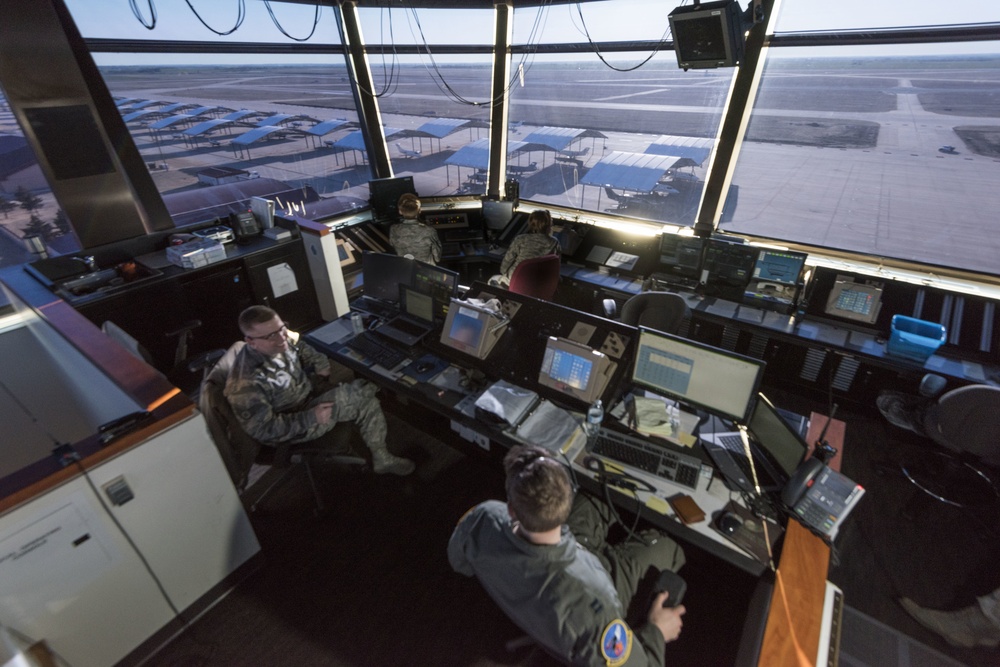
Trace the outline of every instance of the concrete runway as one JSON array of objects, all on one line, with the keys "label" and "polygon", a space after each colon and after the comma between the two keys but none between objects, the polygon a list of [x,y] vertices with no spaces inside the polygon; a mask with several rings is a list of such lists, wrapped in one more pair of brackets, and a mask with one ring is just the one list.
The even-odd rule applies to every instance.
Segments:
[{"label": "concrete runway", "polygon": [[[1000,106],[979,103],[1000,93],[1000,75],[986,63],[981,67],[908,66],[896,72],[884,63],[876,67],[777,68],[765,77],[755,117],[821,134],[831,127],[873,122],[879,127],[875,146],[837,147],[815,145],[816,141],[773,143],[774,138],[795,141],[794,134],[744,142],[733,179],[739,195],[725,230],[994,273],[999,272],[1000,236],[987,233],[1000,206],[1000,158],[970,153],[954,128],[988,126],[1000,133]],[[511,157],[511,164],[537,163],[538,171],[522,175],[522,196],[556,205],[603,211],[613,205],[599,188],[577,184],[584,172],[611,150],[641,152],[660,134],[714,137],[732,70],[683,71],[660,59],[628,75],[601,67],[536,64],[528,70],[525,87],[512,88],[511,118],[525,124],[508,135],[515,142],[540,125],[598,129],[607,139],[586,139],[571,148],[593,147],[581,164],[556,164],[551,152]],[[304,67],[275,70],[252,68],[214,72],[207,68],[172,79],[161,69],[154,80],[113,75],[107,79],[113,94],[308,115],[317,119],[356,118],[343,69]],[[148,130],[132,125],[136,141],[147,161],[167,161],[171,170],[153,174],[162,192],[196,187],[193,172],[206,166],[224,164],[313,188],[325,196],[345,194],[366,198],[364,156],[356,152],[337,154],[299,139],[263,142],[238,156],[226,147],[228,137],[216,137],[222,145],[193,147],[170,137],[156,142]],[[445,158],[464,145],[486,135],[485,130],[461,130],[440,140],[390,139],[395,175],[412,174],[422,195],[433,196],[478,191],[465,182],[472,169],[444,165]],[[488,119],[488,108],[448,100],[422,67],[402,67],[397,82],[380,101],[386,126],[413,130],[432,117]],[[442,67],[439,71],[450,88],[467,101],[485,101],[488,67]],[[698,191],[647,216],[666,222],[691,224]],[[416,158],[402,156],[396,144],[422,153]],[[709,165],[687,170],[703,180]],[[373,65],[376,87],[382,86],[381,70]],[[937,151],[943,145],[956,146],[955,155]],[[347,133],[341,130],[322,139],[336,141]],[[931,101],[933,109],[925,108],[917,94]]]}]

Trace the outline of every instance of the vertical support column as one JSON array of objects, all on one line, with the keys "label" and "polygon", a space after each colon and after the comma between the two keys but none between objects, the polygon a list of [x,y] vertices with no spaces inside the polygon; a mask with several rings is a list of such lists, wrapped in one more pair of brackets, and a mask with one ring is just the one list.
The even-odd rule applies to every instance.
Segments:
[{"label": "vertical support column", "polygon": [[509,0],[497,0],[494,4],[495,30],[491,95],[490,124],[490,153],[488,174],[487,195],[491,198],[500,198],[502,185],[505,181],[507,160],[509,99],[508,83],[510,79],[510,52],[509,45],[512,38],[513,9]]},{"label": "vertical support column", "polygon": [[750,29],[744,54],[744,62],[740,63],[730,90],[730,97],[723,111],[723,121],[713,154],[702,202],[697,214],[694,230],[699,236],[708,237],[715,229],[721,216],[731,181],[732,173],[749,118],[761,72],[761,57],[769,23],[772,19],[775,0],[762,0],[761,4],[764,14],[764,22]]},{"label": "vertical support column", "polygon": [[347,64],[350,74],[352,93],[353,93],[372,174],[376,178],[386,178],[394,176],[384,135],[380,110],[375,96],[371,73],[360,27],[356,3],[350,0],[346,0],[334,9],[341,32],[343,42],[347,50]]}]

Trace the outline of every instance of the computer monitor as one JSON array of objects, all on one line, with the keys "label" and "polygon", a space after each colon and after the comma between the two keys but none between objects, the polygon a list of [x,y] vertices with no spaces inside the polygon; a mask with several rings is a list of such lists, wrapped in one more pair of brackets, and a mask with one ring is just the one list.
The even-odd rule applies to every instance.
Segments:
[{"label": "computer monitor", "polygon": [[737,243],[711,237],[708,242],[708,246],[704,268],[708,273],[706,284],[717,287],[727,287],[738,288],[736,296],[741,295],[744,288],[748,283],[757,257],[758,251],[756,247],[741,243]]},{"label": "computer monitor", "polygon": [[506,327],[506,319],[487,309],[453,298],[448,309],[448,313],[443,326],[440,339],[442,344],[464,353],[480,359],[485,359]]},{"label": "computer monitor", "polygon": [[785,474],[790,477],[796,470],[808,452],[808,446],[796,430],[786,420],[772,403],[762,394],[758,394],[747,428],[761,449],[765,450]]},{"label": "computer monitor", "polygon": [[697,236],[689,236],[670,233],[665,233],[661,235],[660,248],[660,270],[671,275],[686,278],[697,278],[703,239]]},{"label": "computer monitor", "polygon": [[603,394],[610,377],[617,365],[605,354],[588,346],[563,338],[549,336],[547,342],[538,379],[540,385],[552,388],[566,395],[583,401],[588,404],[593,402]]},{"label": "computer monitor", "polygon": [[793,286],[798,284],[807,257],[806,253],[765,249],[760,249],[752,271],[752,279],[776,284]]},{"label": "computer monitor", "polygon": [[414,289],[433,298],[434,302],[435,317],[442,320],[446,317],[451,298],[458,294],[458,272],[442,268],[419,260],[415,260],[413,283]]},{"label": "computer monitor", "polygon": [[682,69],[732,67],[742,62],[745,43],[743,21],[743,12],[736,0],[722,0],[674,8],[668,16],[678,64]]},{"label": "computer monitor", "polygon": [[765,362],[708,345],[650,329],[641,326],[631,379],[633,384],[724,418],[745,424],[755,401]]},{"label": "computer monitor", "polygon": [[415,260],[393,254],[365,252],[362,258],[362,269],[363,293],[367,296],[389,302],[397,302],[399,297],[399,284],[412,285],[413,281]]},{"label": "computer monitor", "polygon": [[399,218],[397,204],[401,195],[408,193],[417,194],[412,176],[376,179],[369,181],[370,204],[372,208],[374,220],[381,221]]},{"label": "computer monitor", "polygon": [[512,219],[514,214],[514,201],[501,201],[485,199],[482,202],[482,213],[487,229],[493,231],[503,231]]},{"label": "computer monitor", "polygon": [[857,283],[850,280],[837,280],[828,297],[825,309],[825,314],[870,324],[876,321],[880,312],[883,287],[865,283]]}]

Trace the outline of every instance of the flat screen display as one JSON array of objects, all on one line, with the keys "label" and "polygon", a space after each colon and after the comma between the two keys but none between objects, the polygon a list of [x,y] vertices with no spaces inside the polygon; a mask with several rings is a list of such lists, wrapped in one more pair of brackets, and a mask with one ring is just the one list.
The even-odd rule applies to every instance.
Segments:
[{"label": "flat screen display", "polygon": [[739,423],[745,424],[755,401],[765,362],[669,334],[641,327],[632,374],[633,384]]},{"label": "flat screen display", "polygon": [[398,218],[397,202],[400,196],[407,193],[417,194],[412,176],[391,178],[373,179],[369,183],[370,202],[375,220],[393,220]]},{"label": "flat screen display", "polygon": [[606,355],[586,345],[558,337],[548,337],[538,380],[541,385],[549,387],[569,396],[590,403],[600,396],[606,387],[610,372],[616,367]]},{"label": "flat screen display", "polygon": [[413,289],[432,297],[434,302],[435,316],[441,319],[445,317],[452,297],[458,295],[458,272],[442,268],[435,265],[416,260],[413,281]]},{"label": "flat screen display", "polygon": [[825,314],[871,324],[877,320],[880,311],[883,288],[878,286],[843,280],[838,280],[831,291],[826,304]]},{"label": "flat screen display", "polygon": [[513,201],[482,200],[482,213],[487,229],[494,231],[503,231],[513,218],[514,212],[514,205]]},{"label": "flat screen display", "polygon": [[807,255],[799,252],[761,249],[754,265],[752,277],[753,279],[785,285],[796,285],[803,269]]},{"label": "flat screen display", "polygon": [[448,313],[442,329],[440,342],[452,348],[481,359],[487,355],[492,347],[489,343],[495,342],[495,332],[491,331],[491,327],[497,320],[495,316],[487,310],[478,308],[461,301],[453,299],[448,309]]},{"label": "flat screen display", "polygon": [[747,426],[754,439],[770,456],[789,477],[793,474],[808,452],[808,446],[765,396],[759,393],[749,422]]},{"label": "flat screen display", "polygon": [[362,259],[362,271],[363,293],[367,296],[389,302],[397,302],[399,298],[399,285],[412,285],[415,266],[415,260],[393,254],[365,252]]}]

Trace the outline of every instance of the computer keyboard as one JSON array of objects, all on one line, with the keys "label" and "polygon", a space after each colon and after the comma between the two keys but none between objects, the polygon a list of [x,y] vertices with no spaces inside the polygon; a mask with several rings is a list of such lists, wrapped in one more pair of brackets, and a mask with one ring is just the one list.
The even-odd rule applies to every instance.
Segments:
[{"label": "computer keyboard", "polygon": [[374,362],[391,369],[407,358],[405,353],[381,341],[372,332],[364,331],[347,341],[346,345]]},{"label": "computer keyboard", "polygon": [[593,453],[622,463],[692,489],[696,489],[701,465],[701,459],[672,451],[639,438],[602,428],[597,435],[592,449]]}]

